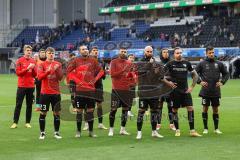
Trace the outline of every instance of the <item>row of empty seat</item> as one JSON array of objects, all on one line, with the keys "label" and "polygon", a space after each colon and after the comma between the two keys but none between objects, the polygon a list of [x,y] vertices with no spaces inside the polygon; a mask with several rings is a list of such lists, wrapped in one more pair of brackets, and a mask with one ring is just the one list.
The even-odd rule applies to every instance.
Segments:
[{"label": "row of empty seat", "polygon": [[17,36],[13,42],[21,42],[28,43],[28,44],[34,41],[35,41],[37,34],[38,32],[39,36],[43,35],[47,32],[51,30],[49,27],[45,26],[29,26],[27,27]]}]

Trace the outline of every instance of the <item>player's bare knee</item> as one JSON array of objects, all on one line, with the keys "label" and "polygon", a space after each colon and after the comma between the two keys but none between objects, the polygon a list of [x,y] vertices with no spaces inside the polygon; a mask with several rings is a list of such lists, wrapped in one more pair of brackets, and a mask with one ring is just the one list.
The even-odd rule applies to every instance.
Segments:
[{"label": "player's bare knee", "polygon": [[194,110],[193,106],[188,106],[187,109],[187,111],[192,112],[190,111],[194,111]]},{"label": "player's bare knee", "polygon": [[117,108],[111,108],[111,111],[117,111]]},{"label": "player's bare knee", "polygon": [[178,109],[177,108],[173,108],[172,111],[173,113],[177,113],[178,111]]},{"label": "player's bare knee", "polygon": [[141,107],[138,112],[145,112],[146,110],[145,109],[141,109]]},{"label": "player's bare knee", "polygon": [[203,106],[203,112],[206,113],[208,112],[208,108],[210,107],[207,106]]},{"label": "player's bare knee", "polygon": [[89,108],[88,110],[87,108],[87,113],[91,113],[94,112],[94,108]]},{"label": "player's bare knee", "polygon": [[211,107],[213,108],[213,114],[218,114],[218,106]]},{"label": "player's bare knee", "polygon": [[41,115],[45,115],[46,117],[47,113],[48,112],[40,112]]},{"label": "player's bare knee", "polygon": [[55,116],[59,116],[60,114],[60,112],[53,112],[54,117]]},{"label": "player's bare knee", "polygon": [[153,112],[158,112],[160,110],[156,109],[152,109],[150,110],[151,114]]},{"label": "player's bare knee", "polygon": [[77,113],[83,113],[83,109],[76,109]]},{"label": "player's bare knee", "polygon": [[97,109],[102,109],[102,105],[97,105]]}]

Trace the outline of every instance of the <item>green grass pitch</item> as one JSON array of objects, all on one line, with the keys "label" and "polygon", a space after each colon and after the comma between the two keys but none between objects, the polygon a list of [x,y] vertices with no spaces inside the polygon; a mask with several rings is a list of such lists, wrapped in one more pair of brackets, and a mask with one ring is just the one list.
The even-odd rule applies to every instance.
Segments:
[{"label": "green grass pitch", "polygon": [[[235,160],[239,159],[240,147],[240,80],[230,80],[222,89],[222,95],[220,111],[220,128],[224,134],[222,135],[215,135],[213,132],[213,125],[211,111],[209,113],[209,134],[199,138],[193,138],[189,137],[189,129],[186,117],[186,109],[181,109],[179,114],[181,115],[180,126],[182,134],[181,137],[174,137],[174,133],[168,129],[168,122],[166,118],[163,119],[163,127],[160,132],[166,138],[162,139],[155,139],[151,137],[151,130],[149,120],[144,122],[143,131],[143,139],[139,141],[135,140],[136,134],[136,118],[129,120],[127,124],[127,129],[131,134],[131,136],[122,136],[118,135],[120,118],[116,118],[115,131],[115,137],[107,137],[108,131],[97,130],[97,121],[95,121],[95,132],[99,137],[95,139],[89,138],[87,132],[83,132],[83,136],[79,139],[74,138],[75,132],[75,121],[61,121],[61,134],[64,138],[59,140],[53,139],[53,128],[52,113],[49,111],[46,124],[47,138],[43,141],[38,140],[39,134],[38,118],[39,113],[33,111],[32,124],[32,128],[28,129],[24,128],[25,112],[25,103],[23,106],[20,121],[17,129],[10,129],[15,103],[17,79],[15,75],[0,75],[0,160],[14,160],[18,159],[25,160],[61,160],[84,159],[92,160],[93,159],[136,159],[140,160],[151,159],[158,159],[201,160],[222,160],[224,159]],[[200,88],[198,85],[194,90],[193,94],[195,113],[195,125],[197,131],[202,132],[203,128],[201,116],[201,99],[199,99],[198,94]],[[110,79],[104,81],[105,87],[109,90],[111,87]],[[104,124],[108,127],[108,113],[104,117]],[[133,106],[133,111],[136,116],[137,107]],[[167,113],[166,104],[164,107],[164,116]],[[64,98],[69,98],[65,96]]]}]

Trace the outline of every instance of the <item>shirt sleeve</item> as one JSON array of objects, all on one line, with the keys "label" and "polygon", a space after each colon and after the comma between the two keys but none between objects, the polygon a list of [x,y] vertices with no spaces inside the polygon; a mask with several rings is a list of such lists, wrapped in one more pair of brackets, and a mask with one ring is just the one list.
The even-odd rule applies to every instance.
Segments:
[{"label": "shirt sleeve", "polygon": [[35,63],[35,66],[32,70],[32,76],[35,78],[37,75],[37,63],[35,61],[34,65]]},{"label": "shirt sleeve", "polygon": [[165,73],[172,71],[171,70],[171,62],[169,62],[164,65],[164,69]]},{"label": "shirt sleeve", "polygon": [[41,80],[47,77],[48,73],[49,75],[51,71],[46,72],[44,69],[43,63],[39,65],[38,68],[38,72],[37,70],[38,76],[37,74],[38,80]]},{"label": "shirt sleeve", "polygon": [[192,72],[193,70],[191,63],[187,61],[187,68],[189,72]]},{"label": "shirt sleeve", "polygon": [[227,68],[222,62],[221,64],[220,71],[222,75],[221,83],[222,82],[224,85],[228,80],[230,75],[228,71],[227,72]]},{"label": "shirt sleeve", "polygon": [[61,81],[63,77],[63,73],[62,64],[59,63],[59,67],[56,71],[56,74],[59,81]]},{"label": "shirt sleeve", "polygon": [[116,65],[115,61],[112,61],[110,64],[110,73],[111,77],[116,77],[120,76],[123,72],[123,70],[118,71]]},{"label": "shirt sleeve", "polygon": [[97,74],[95,78],[95,83],[97,81],[104,76],[105,73],[101,66],[100,67],[99,62],[95,61],[96,72]]},{"label": "shirt sleeve", "polygon": [[19,59],[16,63],[16,72],[17,76],[24,76],[27,72],[27,68],[22,68],[22,64],[20,60]]},{"label": "shirt sleeve", "polygon": [[202,62],[198,63],[195,69],[199,76],[198,77],[197,83],[200,84],[202,80],[201,75],[202,77],[202,63],[200,63]]},{"label": "shirt sleeve", "polygon": [[66,73],[67,75],[73,71],[75,68],[76,70],[76,58],[74,59],[69,61],[68,65],[67,66]]}]

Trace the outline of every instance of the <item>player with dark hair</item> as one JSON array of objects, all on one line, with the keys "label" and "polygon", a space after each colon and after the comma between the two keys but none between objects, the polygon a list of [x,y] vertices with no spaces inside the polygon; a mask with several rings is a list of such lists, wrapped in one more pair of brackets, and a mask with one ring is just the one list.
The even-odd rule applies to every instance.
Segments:
[{"label": "player with dark hair", "polygon": [[211,104],[213,110],[213,114],[214,128],[215,128],[214,132],[217,134],[222,134],[222,133],[219,129],[218,124],[219,126],[219,114],[218,109],[220,105],[221,92],[220,88],[226,83],[229,78],[229,74],[226,68],[223,63],[215,59],[214,48],[210,46],[206,48],[206,55],[207,57],[197,65],[196,70],[199,74],[199,78],[198,82],[202,87],[199,96],[202,97],[202,101],[203,109],[202,116],[204,127],[203,135],[204,134],[208,134],[208,109]]},{"label": "player with dark hair", "polygon": [[16,106],[15,108],[13,120],[14,122],[11,126],[12,129],[17,128],[17,126],[19,119],[23,101],[25,96],[26,96],[26,122],[25,127],[27,128],[31,128],[30,121],[31,121],[32,113],[33,94],[34,90],[34,79],[36,76],[36,62],[31,58],[32,52],[32,47],[29,45],[25,45],[23,49],[24,52],[24,56],[18,59],[16,63],[16,73],[18,77],[18,85],[16,97]]},{"label": "player with dark hair", "polygon": [[115,116],[118,108],[122,106],[121,125],[120,134],[123,135],[130,135],[126,130],[125,128],[127,121],[128,116],[127,115],[129,108],[130,98],[130,94],[128,81],[128,77],[127,77],[130,70],[132,64],[131,62],[127,60],[127,50],[124,48],[120,48],[119,53],[117,58],[111,61],[110,66],[110,73],[112,80],[112,84],[111,105],[111,110],[109,116],[110,129],[109,130],[108,136],[113,136],[114,134],[114,128]]},{"label": "player with dark hair", "polygon": [[[172,107],[171,107],[169,94],[167,95],[163,95],[165,96],[160,97],[159,102],[159,115],[160,113],[158,121],[157,129],[158,131],[161,127],[162,114],[163,104],[165,102],[167,103],[168,111],[168,116],[170,124],[169,127],[171,130],[175,131],[176,129],[173,123],[172,111]],[[167,48],[163,48],[161,51],[160,56],[161,63],[164,65],[171,61],[168,50]],[[166,73],[165,77],[168,81],[169,79],[170,78],[168,73]]]},{"label": "player with dark hair", "polygon": [[98,62],[98,63],[100,66],[104,71],[104,75],[95,83],[96,93],[96,101],[98,121],[99,125],[98,123],[98,128],[101,129],[107,130],[107,129],[103,124],[103,109],[102,102],[104,101],[103,92],[103,82],[101,81],[105,80],[106,76],[105,75],[105,65],[104,61],[100,60],[99,57],[99,52],[97,47],[95,46],[93,47],[92,48],[90,54],[91,57],[95,58]]},{"label": "player with dark hair", "polygon": [[69,64],[67,68],[67,74],[71,73],[74,69],[75,71],[75,75],[74,80],[76,83],[76,91],[75,102],[77,113],[76,117],[77,125],[77,132],[75,137],[77,138],[81,137],[81,136],[82,114],[85,109],[86,111],[86,117],[85,121],[87,121],[89,126],[89,136],[92,137],[97,137],[93,132],[94,117],[95,99],[95,84],[104,74],[103,70],[102,69],[98,64],[97,60],[93,58],[89,57],[89,52],[88,48],[84,45],[83,45],[79,47],[79,51],[81,56],[76,58],[72,61]]},{"label": "player with dark hair", "polygon": [[[40,111],[41,106],[40,105],[40,101],[39,103],[40,99],[41,85],[41,81],[36,78],[35,78],[36,94],[36,106],[35,111]],[[38,66],[46,60],[46,54],[44,49],[41,49],[39,50],[38,59],[36,63],[37,65],[37,69],[38,67]]]},{"label": "player with dark hair", "polygon": [[44,140],[46,135],[45,130],[46,116],[49,109],[51,103],[53,113],[54,121],[54,130],[55,128],[54,136],[57,140],[63,138],[61,137],[59,132],[60,124],[60,115],[61,105],[60,107],[61,98],[59,86],[59,83],[62,79],[63,77],[62,64],[54,60],[55,52],[54,48],[48,47],[46,50],[46,56],[47,58],[45,62],[41,63],[38,67],[38,79],[42,82],[40,99],[41,109],[40,115],[39,117],[40,135],[39,139]]},{"label": "player with dark hair", "polygon": [[[131,72],[129,72],[129,82],[128,82],[130,86],[131,97],[129,109],[128,114],[129,117],[133,117],[134,116],[132,112],[131,111],[133,103],[134,98],[136,98],[136,85],[138,80],[137,77],[137,67],[134,65],[132,65]],[[129,54],[128,56],[128,60],[132,62],[133,64],[135,60],[135,55],[133,54]]]},{"label": "player with dark hair", "polygon": [[[69,86],[69,88],[71,96],[71,101],[73,109],[73,112],[76,112],[75,100],[76,88],[76,82],[74,81],[75,71],[74,69],[72,72],[67,75],[66,79],[67,83]],[[69,55],[69,59],[68,64],[70,64],[72,60],[76,58],[76,55],[74,53],[70,53]]]},{"label": "player with dark hair", "polygon": [[[168,70],[170,77],[170,81],[167,81],[168,85],[175,89],[171,92],[170,97],[171,101],[171,105],[173,109],[173,118],[174,126],[176,127],[176,131],[175,136],[177,137],[181,136],[179,126],[178,109],[182,107],[186,107],[188,112],[188,118],[190,129],[190,136],[194,137],[198,137],[202,136],[195,131],[194,122],[194,111],[191,93],[197,82],[198,77],[197,73],[192,67],[190,62],[183,59],[182,56],[182,49],[180,48],[175,48],[174,51],[174,60],[170,62],[169,62],[165,65],[167,70]],[[188,86],[188,72],[191,72],[191,75],[193,80],[192,84],[189,88]]]}]

